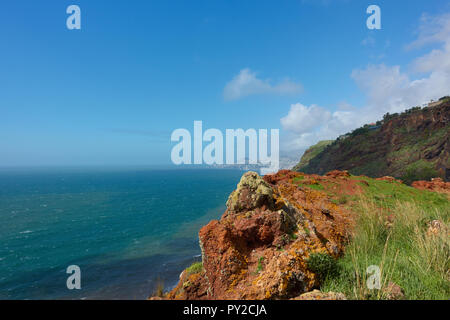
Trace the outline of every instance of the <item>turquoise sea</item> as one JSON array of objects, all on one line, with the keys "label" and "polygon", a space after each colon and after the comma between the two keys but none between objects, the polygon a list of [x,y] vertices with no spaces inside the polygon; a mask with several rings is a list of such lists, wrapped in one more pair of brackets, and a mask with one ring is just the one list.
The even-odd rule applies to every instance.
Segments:
[{"label": "turquoise sea", "polygon": [[[180,169],[165,170],[139,169],[53,169],[1,169],[0,175],[0,299],[144,299],[152,293],[157,282],[163,282],[167,289],[175,285],[182,270],[193,262],[200,259],[200,251],[198,243],[198,230],[210,220],[219,218],[224,211],[227,197],[236,186],[243,172],[236,170]],[[81,290],[69,290],[66,286],[66,268],[70,265],[78,265],[81,269]]]}]

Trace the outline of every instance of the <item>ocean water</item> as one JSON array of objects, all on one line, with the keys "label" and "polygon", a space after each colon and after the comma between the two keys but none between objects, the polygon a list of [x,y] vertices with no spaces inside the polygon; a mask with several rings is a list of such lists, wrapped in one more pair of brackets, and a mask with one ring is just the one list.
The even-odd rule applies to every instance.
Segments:
[{"label": "ocean water", "polygon": [[[159,170],[56,169],[10,170],[0,170],[0,299],[145,299],[152,293],[157,283],[163,283],[167,289],[175,285],[181,271],[195,261],[200,260],[200,251],[198,243],[198,230],[210,220],[219,218],[224,211],[227,197],[236,186],[243,172],[236,170],[197,170],[193,169]],[[66,284],[67,276],[66,270],[69,265],[78,265],[81,269],[81,290],[68,290]]]}]

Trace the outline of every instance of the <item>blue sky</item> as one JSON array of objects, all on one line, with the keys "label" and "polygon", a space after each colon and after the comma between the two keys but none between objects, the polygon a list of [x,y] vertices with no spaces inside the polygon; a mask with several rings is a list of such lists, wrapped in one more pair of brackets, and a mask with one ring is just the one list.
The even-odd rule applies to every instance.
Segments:
[{"label": "blue sky", "polygon": [[[0,166],[79,165],[149,165],[170,163],[170,133],[177,128],[192,129],[194,120],[202,120],[205,128],[281,128],[282,154],[299,158],[306,147],[324,138],[333,138],[368,121],[374,121],[387,111],[398,111],[450,92],[450,24],[446,23],[450,7],[448,1],[439,0],[421,1],[304,0],[290,1],[102,1],[96,0],[48,1],[16,0],[2,3],[0,11],[0,36],[2,40],[0,55]],[[66,9],[71,3],[81,7],[82,30],[66,29]],[[382,30],[368,30],[366,9],[372,3],[381,7]],[[443,68],[436,67],[433,61],[438,61]]]}]

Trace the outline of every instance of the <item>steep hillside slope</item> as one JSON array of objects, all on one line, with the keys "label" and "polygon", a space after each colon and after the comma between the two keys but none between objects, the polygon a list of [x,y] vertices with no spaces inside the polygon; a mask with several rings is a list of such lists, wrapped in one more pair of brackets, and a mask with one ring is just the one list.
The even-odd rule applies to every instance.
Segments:
[{"label": "steep hillside slope", "polygon": [[302,157],[300,161],[300,162],[292,169],[296,171],[301,168],[305,167],[309,164],[310,160],[314,158],[319,154],[326,149],[326,147],[332,143],[333,143],[333,140],[323,140],[312,146],[306,150]]},{"label": "steep hillside slope", "polygon": [[[386,114],[383,120],[371,125],[367,125],[337,139],[311,158],[312,151],[307,151],[295,170],[307,173],[321,174],[333,170],[348,170],[351,174],[379,177],[388,175],[403,179],[407,183],[417,180],[425,180],[434,177],[440,177],[448,181],[450,176],[450,99],[446,98],[433,106],[424,108],[416,107],[399,114],[390,115]],[[319,150],[324,143],[320,143],[311,150]]]}]

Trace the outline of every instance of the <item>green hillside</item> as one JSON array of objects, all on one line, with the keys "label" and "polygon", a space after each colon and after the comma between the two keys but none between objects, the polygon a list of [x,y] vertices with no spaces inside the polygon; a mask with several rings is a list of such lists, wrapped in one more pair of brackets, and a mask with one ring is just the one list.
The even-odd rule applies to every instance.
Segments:
[{"label": "green hillside", "polygon": [[294,170],[312,174],[323,174],[332,170],[348,170],[351,174],[378,177],[387,175],[402,179],[407,183],[417,180],[424,180],[438,176],[448,181],[450,177],[450,99],[445,97],[431,107],[422,108],[416,107],[399,114],[386,114],[383,119],[375,124],[366,125],[338,138],[332,142],[326,141],[320,142],[306,151],[298,165],[294,167]]}]

